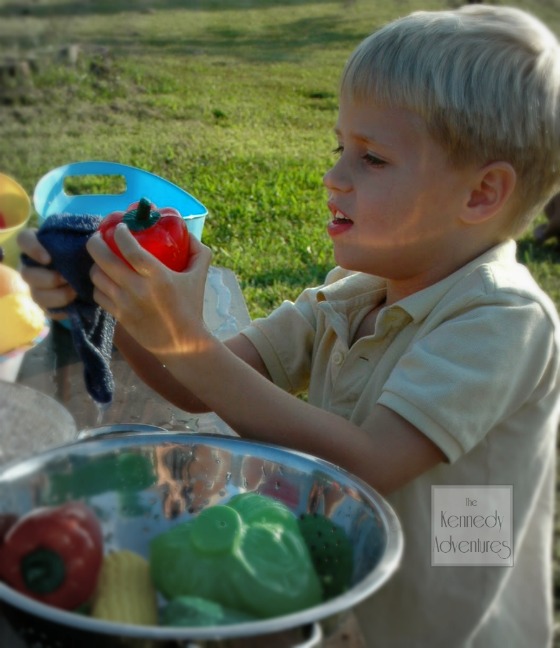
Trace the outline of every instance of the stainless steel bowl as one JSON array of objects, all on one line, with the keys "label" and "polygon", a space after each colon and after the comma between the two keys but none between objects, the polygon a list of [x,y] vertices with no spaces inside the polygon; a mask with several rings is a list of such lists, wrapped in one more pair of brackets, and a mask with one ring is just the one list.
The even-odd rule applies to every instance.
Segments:
[{"label": "stainless steel bowl", "polygon": [[[326,516],[343,528],[352,544],[354,569],[351,587],[343,594],[300,612],[264,620],[224,626],[194,628],[144,627],[104,622],[41,604],[0,583],[0,599],[7,617],[29,646],[80,646],[127,646],[135,648],[154,646],[230,645],[241,638],[246,639],[239,645],[248,646],[253,639],[269,637],[262,645],[277,645],[269,638],[311,627],[307,634],[316,634],[316,626],[341,615],[381,587],[398,567],[404,543],[398,519],[386,501],[370,487],[344,470],[314,457],[275,446],[231,437],[170,432],[157,428],[131,425],[99,428],[77,442],[55,448],[34,457],[7,465],[0,472],[0,513],[23,514],[37,506],[58,504],[71,499],[85,500],[96,512],[103,526],[106,549],[128,548],[147,556],[150,539],[178,522],[188,519],[207,507],[226,501],[238,492],[255,491],[280,499],[296,514],[316,512]],[[293,643],[307,646],[318,645],[303,635]]]}]

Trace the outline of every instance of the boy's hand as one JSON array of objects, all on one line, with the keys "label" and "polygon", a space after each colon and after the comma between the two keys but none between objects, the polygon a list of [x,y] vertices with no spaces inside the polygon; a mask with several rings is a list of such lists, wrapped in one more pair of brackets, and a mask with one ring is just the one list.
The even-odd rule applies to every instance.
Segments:
[{"label": "boy's hand", "polygon": [[[22,276],[29,286],[33,300],[42,308],[48,312],[51,319],[63,319],[67,316],[63,313],[52,313],[51,309],[66,308],[76,297],[76,293],[60,273],[45,267],[35,267],[23,266],[20,271]],[[46,266],[52,261],[48,252],[39,242],[34,229],[24,229],[18,236],[17,241],[22,252],[41,265]]]},{"label": "boy's hand", "polygon": [[206,277],[211,258],[211,251],[191,236],[191,255],[187,269],[181,273],[172,271],[140,246],[125,225],[118,225],[115,235],[115,242],[132,269],[114,254],[98,233],[89,239],[87,248],[95,262],[91,272],[91,278],[94,285],[94,299],[99,305],[113,316],[140,345],[157,356],[191,353],[197,350],[201,341],[207,334],[203,320],[203,302]]}]

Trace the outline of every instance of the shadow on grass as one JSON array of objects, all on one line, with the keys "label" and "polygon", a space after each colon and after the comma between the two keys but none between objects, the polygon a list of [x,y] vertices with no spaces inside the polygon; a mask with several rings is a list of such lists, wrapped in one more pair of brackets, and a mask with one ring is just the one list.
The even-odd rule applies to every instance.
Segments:
[{"label": "shadow on grass", "polygon": [[[255,33],[232,29],[223,30],[210,28],[206,35],[201,34],[199,38],[189,38],[188,50],[201,51],[207,54],[225,54],[256,62],[266,61],[268,57],[281,59],[301,57],[302,53],[315,49],[323,50],[327,46],[334,48],[342,47],[353,48],[357,43],[356,34],[340,30],[336,22],[324,17],[312,17],[297,20],[283,25],[271,25]],[[169,47],[170,43],[155,43],[160,47]],[[185,44],[181,44],[179,51],[185,52]]]},{"label": "shadow on grass", "polygon": [[548,242],[542,245],[537,243],[534,239],[528,237],[519,241],[517,245],[517,257],[519,261],[523,263],[552,264],[560,264],[560,241],[556,242]]},{"label": "shadow on grass", "polygon": [[[94,34],[90,45],[100,45],[119,51],[124,51],[136,58],[152,57],[155,49],[161,54],[191,56],[203,54],[213,56],[224,56],[257,63],[267,63],[271,61],[296,60],[309,50],[343,46],[350,49],[357,44],[356,33],[346,33],[337,22],[328,17],[313,16],[284,23],[266,25],[257,31],[231,26],[226,28],[209,25],[199,34],[182,38],[153,38],[133,32]],[[149,2],[128,3],[118,2],[92,2],[88,3],[70,2],[58,4],[29,4],[24,8],[13,2],[0,7],[0,17],[16,17],[25,14],[53,23],[59,20],[62,27],[65,17],[76,16],[101,15],[129,11],[137,14],[153,9]],[[185,3],[184,0],[167,0],[153,4],[156,12],[174,9],[188,12],[199,8],[205,11],[215,11],[252,9],[261,7],[269,9],[273,6],[295,6],[309,4],[319,4],[323,0],[266,0],[259,2],[248,0]],[[4,46],[21,44],[19,34],[14,34],[11,44],[9,35],[5,38]],[[81,44],[86,45],[82,37]]]},{"label": "shadow on grass", "polygon": [[[0,5],[0,16],[9,17],[25,15],[48,18],[93,15],[109,15],[128,11],[133,13],[172,10],[198,11],[202,10],[206,12],[227,10],[268,9],[276,7],[283,7],[325,4],[330,4],[332,0],[226,0],[167,0],[142,0],[132,3],[128,0],[97,0],[90,2],[71,0],[54,4],[24,3],[18,0]],[[349,0],[341,0],[341,4],[349,4]]]},{"label": "shadow on grass", "polygon": [[358,43],[355,33],[346,33],[337,29],[337,24],[329,19],[321,17],[314,17],[296,20],[287,24],[264,27],[256,33],[240,29],[220,29],[210,27],[198,37],[189,37],[188,42],[175,41],[171,42],[164,40],[159,41],[150,40],[149,45],[157,47],[161,51],[166,51],[172,54],[193,53],[202,53],[210,55],[223,55],[257,63],[266,63],[272,60],[298,59],[311,50],[323,50],[328,46],[332,48],[344,47],[351,49]]}]

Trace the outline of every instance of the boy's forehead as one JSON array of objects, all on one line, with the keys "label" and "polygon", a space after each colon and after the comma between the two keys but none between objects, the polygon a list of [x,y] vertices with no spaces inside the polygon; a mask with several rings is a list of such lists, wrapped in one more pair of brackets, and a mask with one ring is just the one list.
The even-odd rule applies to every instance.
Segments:
[{"label": "boy's forehead", "polygon": [[423,118],[415,112],[403,107],[385,105],[374,100],[366,101],[359,101],[346,97],[341,97],[339,105],[338,118],[333,131],[338,135],[350,136],[360,139],[376,140],[382,137],[389,141],[397,136],[427,136],[428,132],[426,124]]}]

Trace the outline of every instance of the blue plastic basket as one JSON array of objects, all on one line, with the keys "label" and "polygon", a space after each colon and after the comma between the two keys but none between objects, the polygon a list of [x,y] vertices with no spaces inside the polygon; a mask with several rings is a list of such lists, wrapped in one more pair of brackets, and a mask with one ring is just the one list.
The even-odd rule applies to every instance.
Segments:
[{"label": "blue plastic basket", "polygon": [[[176,185],[156,175],[141,169],[117,163],[102,161],[85,161],[72,163],[53,169],[41,178],[35,188],[33,196],[34,207],[39,217],[40,223],[50,215],[63,213],[76,214],[94,214],[104,216],[115,211],[125,211],[129,205],[143,197],[147,198],[158,207],[174,207],[183,216],[190,234],[200,241],[207,212],[205,205]],[[65,192],[65,183],[68,178],[81,176],[122,176],[127,186],[122,193],[108,194],[89,194],[71,195]]]}]

